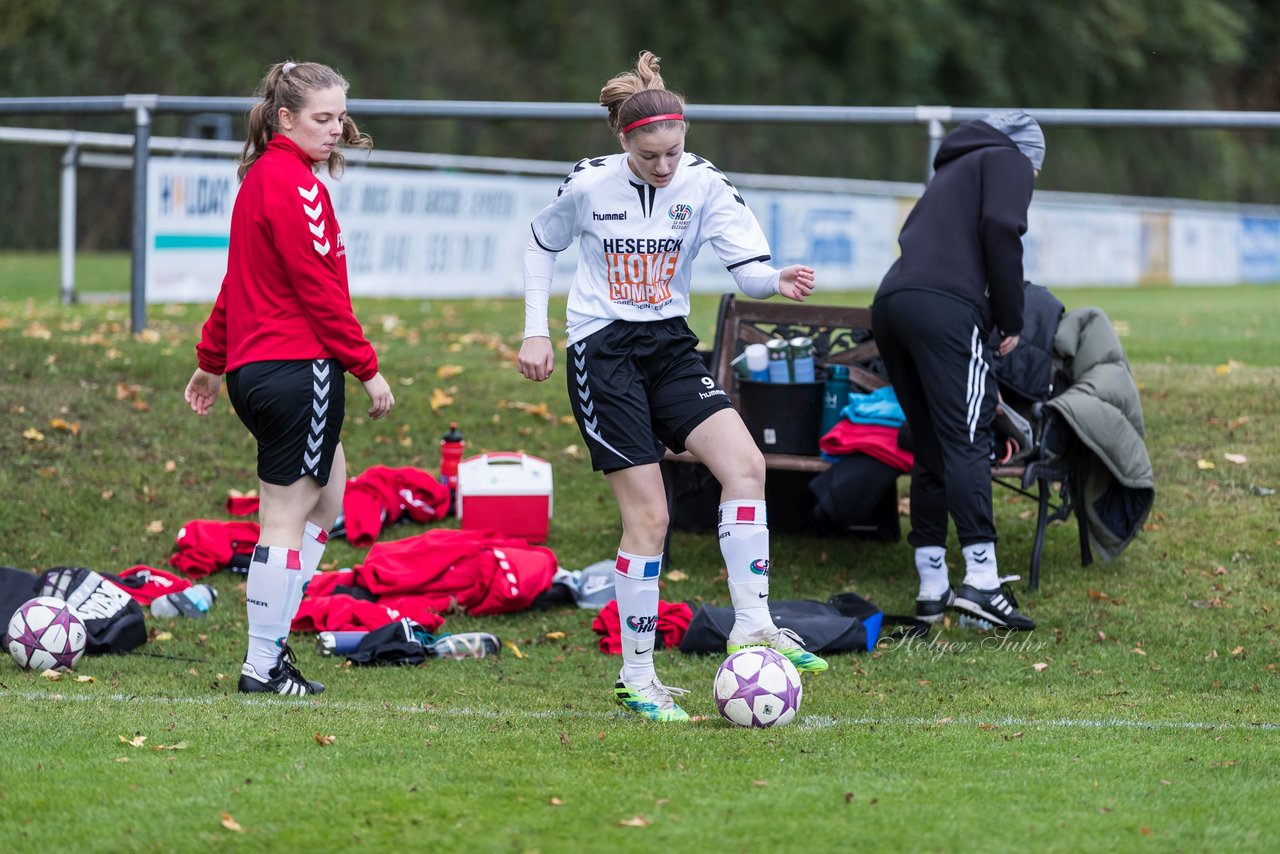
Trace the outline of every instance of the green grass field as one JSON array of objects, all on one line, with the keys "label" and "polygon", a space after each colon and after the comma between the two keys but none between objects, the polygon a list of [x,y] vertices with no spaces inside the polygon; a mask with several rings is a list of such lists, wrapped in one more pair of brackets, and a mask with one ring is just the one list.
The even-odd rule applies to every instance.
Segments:
[{"label": "green grass field", "polygon": [[[781,730],[738,731],[717,718],[709,688],[719,659],[658,653],[664,681],[693,690],[684,706],[704,720],[662,728],[619,716],[609,694],[619,661],[597,652],[589,611],[567,608],[486,618],[448,615],[446,631],[490,630],[521,650],[485,660],[433,661],[414,669],[351,668],[316,654],[310,637],[294,636],[303,671],[329,685],[316,701],[246,699],[234,692],[244,637],[243,583],[228,572],[212,577],[222,596],[205,621],[148,619],[152,641],[128,656],[84,658],[76,674],[53,683],[0,660],[0,850],[382,850],[424,843],[445,851],[744,850],[1277,850],[1280,846],[1280,702],[1277,698],[1280,526],[1274,489],[1280,486],[1280,302],[1273,288],[1058,290],[1068,307],[1103,306],[1120,330],[1141,388],[1158,498],[1146,532],[1113,564],[1079,567],[1075,520],[1049,529],[1040,593],[1019,595],[1040,629],[1007,642],[948,625],[924,641],[833,659],[831,671],[807,680],[800,719]],[[73,564],[113,572],[139,564],[165,567],[178,527],[191,518],[224,518],[227,491],[255,487],[252,443],[224,400],[208,420],[195,417],[181,399],[206,306],[151,306],[147,332],[128,335],[128,304],[59,305],[56,258],[0,255],[0,563],[30,570]],[[548,544],[570,570],[613,556],[620,528],[607,488],[586,462],[560,377],[540,386],[523,381],[512,364],[524,313],[519,301],[360,301],[357,306],[399,399],[389,420],[371,423],[352,405],[343,438],[353,474],[375,463],[437,468],[439,435],[456,419],[471,451],[526,450],[554,463],[555,512]],[[821,599],[852,589],[895,613],[910,612],[916,581],[907,544],[774,535],[772,597]],[[677,533],[662,598],[728,603],[714,536]],[[1003,572],[1025,569],[1034,527],[1027,500],[996,490]],[[127,258],[85,258],[84,291],[127,291]],[[709,342],[716,297],[695,298],[693,326]],[[364,553],[339,540],[326,552],[326,566],[354,566]],[[866,303],[866,293],[821,294],[820,302]],[[386,531],[384,540],[421,533],[423,525]],[[454,401],[432,412],[436,388]]]}]

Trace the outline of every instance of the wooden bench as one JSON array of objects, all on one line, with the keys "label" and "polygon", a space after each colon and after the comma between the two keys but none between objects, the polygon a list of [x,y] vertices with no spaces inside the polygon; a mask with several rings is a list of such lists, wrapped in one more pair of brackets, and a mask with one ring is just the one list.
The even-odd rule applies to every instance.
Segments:
[{"label": "wooden bench", "polygon": [[[714,377],[741,412],[738,378],[731,363],[747,344],[764,343],[773,338],[810,337],[814,342],[816,360],[820,365],[847,365],[852,387],[865,393],[889,384],[883,374],[879,352],[872,334],[870,308],[795,303],[782,301],[737,300],[731,292],[721,299],[710,363]],[[1035,458],[1022,466],[994,466],[992,470],[993,482],[1033,500],[1037,506],[1035,536],[1030,560],[1028,584],[1031,591],[1038,589],[1041,557],[1048,523],[1068,518],[1072,508],[1072,495],[1065,466],[1051,466]],[[772,453],[764,453],[766,470],[820,473],[830,466],[821,457]],[[697,463],[697,459],[688,453],[666,455],[669,461]]]}]

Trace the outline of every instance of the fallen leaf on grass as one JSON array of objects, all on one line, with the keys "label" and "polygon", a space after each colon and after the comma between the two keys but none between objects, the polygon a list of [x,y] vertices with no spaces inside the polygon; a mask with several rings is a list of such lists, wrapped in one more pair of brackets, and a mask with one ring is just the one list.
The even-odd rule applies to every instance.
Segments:
[{"label": "fallen leaf on grass", "polygon": [[556,797],[551,797],[548,801],[549,806],[562,806],[563,802],[560,798]]},{"label": "fallen leaf on grass", "polygon": [[121,763],[126,763],[130,761],[130,758],[126,756],[119,756],[121,757],[116,757],[114,761]]},{"label": "fallen leaf on grass", "polygon": [[1040,672],[1048,668],[1048,664],[1044,662],[1038,662],[1032,665],[1032,666],[1035,671]]},{"label": "fallen leaf on grass", "polygon": [[548,420],[554,419],[554,416],[550,413],[549,406],[546,402],[535,404],[525,403],[527,402],[514,401],[509,404],[511,408],[523,411],[532,416]]},{"label": "fallen leaf on grass", "polygon": [[570,746],[570,740],[567,734],[563,731],[559,733],[559,737],[560,743],[564,746]]},{"label": "fallen leaf on grass", "polygon": [[643,815],[636,815],[631,818],[620,820],[618,825],[626,827],[649,827],[652,821]]},{"label": "fallen leaf on grass", "polygon": [[69,432],[73,435],[78,435],[80,427],[78,423],[71,423],[59,418],[52,418],[48,425],[53,429],[65,432]]},{"label": "fallen leaf on grass", "polygon": [[23,437],[31,441],[39,442],[44,440],[44,436],[40,431],[35,428],[29,428],[22,433]]},{"label": "fallen leaf on grass", "polygon": [[438,411],[454,403],[454,398],[441,389],[435,388],[432,392],[429,403],[430,407],[433,412]]},{"label": "fallen leaf on grass", "polygon": [[1131,650],[1132,653],[1140,655],[1145,656],[1147,655],[1146,651],[1139,647],[1136,647]]},{"label": "fallen leaf on grass", "polygon": [[313,737],[316,743],[321,746],[328,746],[332,744],[336,741],[336,736],[330,735],[326,735],[316,732]]},{"label": "fallen leaf on grass", "polygon": [[1230,453],[1224,453],[1224,459],[1230,462],[1240,465],[1246,464],[1248,462],[1248,458],[1244,454]]},{"label": "fallen leaf on grass", "polygon": [[666,573],[666,579],[669,581],[678,582],[687,580],[689,576],[684,571],[678,570],[672,570]]},{"label": "fallen leaf on grass", "polygon": [[554,631],[546,633],[545,637],[550,640],[559,640],[565,638],[566,636],[565,632],[559,631]]},{"label": "fallen leaf on grass", "polygon": [[51,669],[42,670],[41,676],[50,681],[60,681],[63,675],[61,672]]},{"label": "fallen leaf on grass", "polygon": [[1216,649],[1211,649],[1209,653],[1205,656],[1205,660],[1213,660],[1219,657],[1218,653]]},{"label": "fallen leaf on grass", "polygon": [[1226,363],[1215,366],[1215,372],[1221,375],[1225,375],[1236,369],[1245,367],[1245,363],[1234,359],[1229,358]]},{"label": "fallen leaf on grass", "polygon": [[441,379],[447,380],[457,376],[464,372],[464,367],[452,364],[445,364],[436,369],[436,376]]},{"label": "fallen leaf on grass", "polygon": [[1241,646],[1236,646],[1231,652],[1232,657],[1238,657],[1246,654],[1245,648]]},{"label": "fallen leaf on grass", "polygon": [[708,720],[708,716],[704,715],[693,715],[688,719],[692,722],[704,722]]},{"label": "fallen leaf on grass", "polygon": [[118,736],[120,742],[127,744],[135,748],[143,746],[147,739],[146,735],[137,734],[131,739],[130,739],[122,735]]},{"label": "fallen leaf on grass", "polygon": [[1140,834],[1144,836],[1150,836],[1153,832],[1151,828],[1146,826],[1139,827]]},{"label": "fallen leaf on grass", "polygon": [[752,787],[767,787],[768,783],[764,780],[752,780]]},{"label": "fallen leaf on grass", "polygon": [[163,631],[157,633],[154,639],[158,641],[164,641],[171,640],[173,636],[171,632]]},{"label": "fallen leaf on grass", "polygon": [[1215,464],[1205,459],[1198,459],[1196,463],[1198,469],[1203,470],[1211,470],[1216,468]]},{"label": "fallen leaf on grass", "polygon": [[236,832],[243,832],[243,829],[229,813],[223,812],[221,815],[221,825],[227,829]]},{"label": "fallen leaf on grass", "polygon": [[75,681],[81,683],[92,683],[96,682],[96,678],[88,675],[81,674],[77,676]]},{"label": "fallen leaf on grass", "polygon": [[150,748],[158,751],[167,750],[174,751],[187,749],[188,745],[186,741],[180,741],[170,745],[154,745]]},{"label": "fallen leaf on grass", "polygon": [[147,524],[146,529],[148,533],[156,534],[164,532],[164,524],[162,520],[153,520]]},{"label": "fallen leaf on grass", "polygon": [[516,644],[510,641],[504,641],[503,645],[511,651],[515,655],[517,659],[524,659],[525,656]]}]

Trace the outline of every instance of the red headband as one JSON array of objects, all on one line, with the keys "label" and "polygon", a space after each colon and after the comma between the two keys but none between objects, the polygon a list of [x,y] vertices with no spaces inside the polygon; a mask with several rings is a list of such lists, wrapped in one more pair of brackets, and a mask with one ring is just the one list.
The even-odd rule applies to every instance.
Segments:
[{"label": "red headband", "polygon": [[668,114],[662,114],[640,119],[630,123],[621,129],[621,133],[625,134],[639,127],[652,123],[662,121],[683,121],[684,117],[682,114],[670,113]]}]

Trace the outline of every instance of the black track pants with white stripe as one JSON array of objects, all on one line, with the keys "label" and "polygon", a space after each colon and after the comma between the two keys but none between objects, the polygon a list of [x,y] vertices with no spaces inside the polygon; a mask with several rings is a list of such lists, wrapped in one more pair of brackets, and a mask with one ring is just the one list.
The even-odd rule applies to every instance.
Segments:
[{"label": "black track pants with white stripe", "polygon": [[915,547],[945,546],[948,515],[954,521],[961,546],[996,540],[992,508],[990,455],[991,429],[997,398],[995,377],[991,372],[991,355],[976,306],[955,296],[924,289],[903,289],[875,298],[872,309],[873,334],[908,424],[916,463],[911,473],[909,542]]}]

